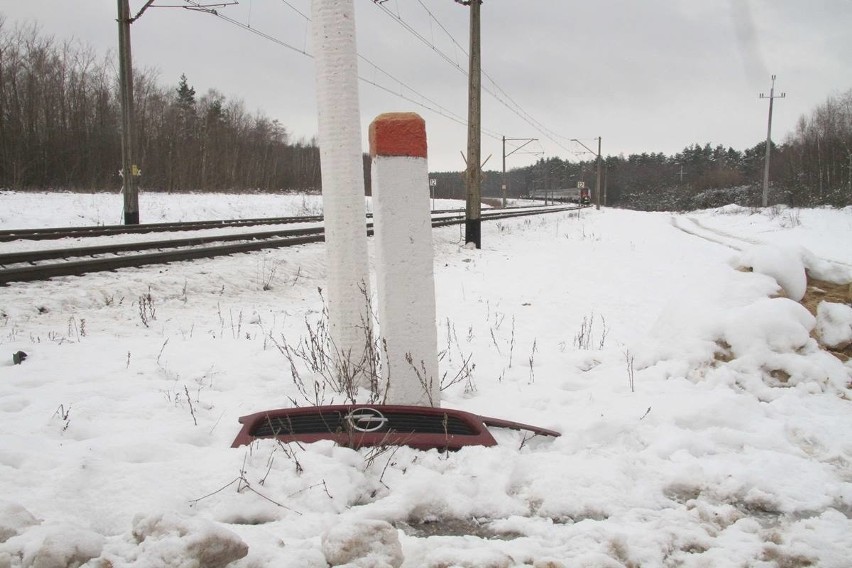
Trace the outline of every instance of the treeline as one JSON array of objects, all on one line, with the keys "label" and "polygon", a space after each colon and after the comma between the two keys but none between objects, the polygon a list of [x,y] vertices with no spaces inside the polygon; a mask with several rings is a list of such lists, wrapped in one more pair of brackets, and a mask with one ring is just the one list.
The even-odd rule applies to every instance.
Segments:
[{"label": "treeline", "polygon": [[[120,107],[114,62],[75,42],[58,42],[41,34],[35,25],[11,26],[0,17],[0,187],[19,189],[117,189],[121,184]],[[320,186],[319,151],[315,141],[291,141],[284,126],[260,113],[249,113],[240,100],[230,100],[214,89],[198,97],[184,76],[177,87],[165,88],[159,85],[155,72],[134,70],[135,162],[142,171],[140,187],[173,191],[198,190],[318,190]]]},{"label": "treeline", "polygon": [[[0,188],[93,190],[118,189],[121,184],[120,108],[114,61],[74,42],[59,42],[40,33],[36,25],[9,26],[0,15]],[[140,188],[172,191],[319,190],[321,186],[319,151],[315,141],[291,141],[284,125],[259,113],[250,113],[240,100],[231,100],[212,88],[199,97],[185,76],[170,88],[159,85],[156,72],[135,70],[134,85],[135,144],[134,161],[142,170]],[[647,153],[605,157],[602,185],[608,206],[666,210],[717,206],[732,202],[757,206],[761,200],[765,144],[761,142],[746,150],[695,144],[674,155]],[[831,99],[799,120],[796,130],[772,150],[771,202],[799,206],[852,205],[852,90]],[[523,197],[532,191],[595,185],[595,161],[571,162],[551,157],[507,173],[508,196]],[[457,171],[430,174],[437,179],[436,197],[465,199],[464,176]],[[488,170],[483,175],[483,196],[501,197],[502,173]],[[365,186],[369,188],[369,164],[365,156]]]},{"label": "treeline", "polygon": [[[648,210],[669,210],[713,207],[733,203],[749,206],[761,205],[766,142],[761,142],[743,152],[729,147],[693,144],[671,157],[658,152],[606,157],[603,161],[602,191],[608,205]],[[795,206],[852,205],[852,89],[841,96],[831,97],[808,116],[801,117],[795,132],[789,135],[784,143],[771,147],[770,202]],[[590,188],[595,188],[596,161],[570,162],[555,158],[540,160],[532,165],[507,172],[507,191],[510,197],[523,197],[536,190],[576,187],[580,181]],[[431,174],[437,178],[437,197],[460,197],[464,195],[464,176],[456,171]],[[502,172],[488,171],[483,174],[483,196],[501,197]]]}]

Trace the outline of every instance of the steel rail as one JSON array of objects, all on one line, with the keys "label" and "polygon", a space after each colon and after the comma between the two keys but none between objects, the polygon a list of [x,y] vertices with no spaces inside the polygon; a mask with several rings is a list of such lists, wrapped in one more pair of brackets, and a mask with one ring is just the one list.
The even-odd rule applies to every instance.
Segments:
[{"label": "steel rail", "polygon": [[196,246],[216,242],[226,242],[268,239],[275,237],[292,237],[318,234],[322,232],[322,228],[309,228],[305,229],[283,229],[271,231],[248,233],[239,233],[215,236],[201,236],[188,238],[100,245],[58,249],[50,249],[0,254],[0,265],[4,266],[13,264],[105,254],[113,254],[151,249],[174,248]]},{"label": "steel rail", "polygon": [[0,270],[0,286],[13,281],[36,281],[58,276],[68,276],[101,271],[111,271],[119,268],[138,267],[153,264],[158,264],[246,252],[318,242],[323,240],[324,234],[306,236],[274,239],[262,241],[160,252],[76,261],[38,265],[30,267],[15,268]]},{"label": "steel rail", "polygon": [[[58,276],[80,275],[85,273],[103,271],[211,257],[319,242],[324,241],[324,228],[318,227],[310,229],[300,229],[181,239],[66,249],[13,253],[0,256],[1,264],[10,264],[97,254],[109,254],[170,247],[185,247],[174,250],[124,255],[0,269],[0,286],[13,282],[39,281]],[[487,220],[536,215],[580,209],[584,206],[575,205],[541,210],[513,211],[507,212],[503,210],[483,211],[482,218]],[[452,216],[432,220],[433,228],[465,223],[464,213],[453,209]],[[214,246],[196,246],[200,244],[235,240],[248,241]],[[372,234],[372,228],[369,224],[367,228],[368,235]]]},{"label": "steel rail", "polygon": [[[33,228],[17,229],[8,229],[0,230],[0,242],[6,242],[18,240],[47,240],[64,238],[103,236],[121,234],[142,234],[156,232],[165,232],[184,231],[244,226],[314,222],[323,222],[323,215],[297,216],[224,220],[207,220],[199,221],[151,223],[135,225],[103,225],[76,227]],[[458,213],[464,209],[433,210],[431,214],[441,214]],[[536,207],[546,207],[541,205],[509,207],[504,209],[528,209]],[[366,216],[371,217],[372,213]]]},{"label": "steel rail", "polygon": [[161,232],[184,231],[243,226],[298,223],[305,222],[322,222],[322,216],[292,216],[290,217],[268,218],[182,222],[156,223],[133,225],[113,225],[74,227],[62,227],[31,229],[9,229],[0,231],[0,242],[7,242],[17,240],[44,240],[61,238],[103,236],[121,234],[141,234],[155,232]]}]

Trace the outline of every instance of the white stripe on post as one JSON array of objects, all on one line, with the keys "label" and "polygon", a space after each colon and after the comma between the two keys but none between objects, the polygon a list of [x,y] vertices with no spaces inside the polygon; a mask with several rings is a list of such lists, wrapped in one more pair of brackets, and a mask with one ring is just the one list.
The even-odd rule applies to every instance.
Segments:
[{"label": "white stripe on post", "polygon": [[372,181],[379,322],[383,341],[383,385],[388,403],[440,406],[440,379],[438,372],[434,274],[425,123],[421,117],[413,113],[391,113],[381,115],[372,122],[369,133],[372,162]]},{"label": "white stripe on post", "polygon": [[[318,107],[318,131],[322,176],[322,187],[328,279],[328,305],[331,337],[337,352],[349,360],[348,369],[360,362],[364,354],[369,335],[365,329],[371,323],[367,300],[369,296],[369,272],[367,256],[366,216],[358,91],[356,39],[353,0],[312,0],[312,24]],[[360,386],[369,386],[374,377],[354,376]],[[339,367],[338,373],[341,380],[352,378],[344,376]]]}]

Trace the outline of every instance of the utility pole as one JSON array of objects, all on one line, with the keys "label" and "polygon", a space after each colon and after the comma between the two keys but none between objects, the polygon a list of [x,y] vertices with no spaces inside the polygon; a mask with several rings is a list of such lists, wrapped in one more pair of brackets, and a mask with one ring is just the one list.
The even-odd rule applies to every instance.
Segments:
[{"label": "utility pole", "polygon": [[[504,209],[507,205],[507,188],[506,165],[506,158],[524,147],[530,143],[537,140],[536,138],[507,138],[503,135],[502,140],[502,206]],[[506,140],[511,141],[523,141],[524,143],[507,154],[506,151]]]},{"label": "utility pole", "polygon": [[130,14],[129,0],[117,0],[119,41],[119,74],[122,127],[122,169],[124,225],[139,225],[138,193],[135,179],[139,174],[138,168],[133,161],[133,144],[134,140],[133,117],[133,87],[130,26],[146,9],[152,5],[154,0],[148,0],[140,11],[132,18]]},{"label": "utility pole", "polygon": [[504,135],[502,138],[502,188],[502,208],[506,209],[507,203],[507,189],[506,166],[506,138]]},{"label": "utility pole", "polygon": [[602,173],[601,166],[601,151],[602,137],[598,136],[598,141],[597,163],[596,186],[596,210],[600,210],[601,206],[601,177]]},{"label": "utility pole", "polygon": [[470,7],[470,28],[468,114],[468,144],[466,178],[467,192],[465,232],[465,243],[474,243],[477,249],[481,249],[481,166],[480,162],[481,142],[481,69],[480,40],[480,6],[483,0],[455,0],[456,2]]},{"label": "utility pole", "polygon": [[765,207],[768,205],[769,181],[770,164],[771,142],[771,132],[772,122],[773,102],[775,98],[785,98],[786,94],[782,92],[780,95],[774,95],[774,88],[776,75],[771,75],[772,80],[770,93],[768,97],[761,93],[759,98],[769,98],[769,104],[768,121],[765,158],[765,163],[763,183],[762,206]]}]

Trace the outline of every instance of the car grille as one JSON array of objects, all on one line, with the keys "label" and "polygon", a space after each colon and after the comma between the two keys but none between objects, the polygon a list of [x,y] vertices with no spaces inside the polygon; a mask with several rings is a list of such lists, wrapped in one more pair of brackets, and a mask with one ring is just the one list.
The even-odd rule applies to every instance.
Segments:
[{"label": "car grille", "polygon": [[[280,416],[268,416],[258,422],[251,431],[252,437],[267,437],[285,435],[297,435],[346,432],[350,430],[345,414],[341,412],[324,413],[292,414]],[[423,414],[386,412],[384,415],[388,422],[373,431],[378,432],[419,433],[428,434],[471,435],[476,435],[477,431],[464,421],[455,416],[444,414]]]},{"label": "car grille", "polygon": [[559,436],[558,432],[507,420],[480,416],[459,410],[407,405],[366,404],[362,405],[328,405],[309,407],[276,409],[240,417],[239,421],[243,426],[231,446],[235,448],[249,444],[260,438],[275,438],[282,442],[311,443],[326,440],[348,447],[357,448],[387,445],[404,445],[420,450],[454,451],[470,445],[493,446],[498,444],[486,426],[529,431],[536,435]]}]

